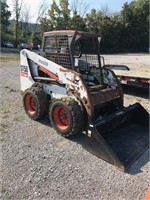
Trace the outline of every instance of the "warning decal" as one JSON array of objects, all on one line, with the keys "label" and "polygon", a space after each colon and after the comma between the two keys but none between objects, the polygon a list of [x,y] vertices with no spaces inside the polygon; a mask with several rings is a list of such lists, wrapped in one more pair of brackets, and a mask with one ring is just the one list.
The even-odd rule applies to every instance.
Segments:
[{"label": "warning decal", "polygon": [[21,64],[21,76],[28,77],[28,67],[26,66],[22,66]]}]

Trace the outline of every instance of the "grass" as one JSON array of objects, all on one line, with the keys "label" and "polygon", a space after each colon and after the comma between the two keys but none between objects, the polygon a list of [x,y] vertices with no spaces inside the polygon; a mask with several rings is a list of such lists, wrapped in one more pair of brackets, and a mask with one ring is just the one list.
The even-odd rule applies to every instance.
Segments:
[{"label": "grass", "polygon": [[10,110],[4,110],[3,113],[5,114],[9,114],[10,112]]},{"label": "grass", "polygon": [[11,53],[1,53],[0,58],[1,63],[2,62],[13,61],[18,61],[20,58],[19,54]]},{"label": "grass", "polygon": [[0,125],[3,129],[7,129],[8,127],[8,125],[3,122],[1,122]]},{"label": "grass", "polygon": [[1,118],[5,119],[9,117],[9,115],[6,114],[1,116],[3,117]]},{"label": "grass", "polygon": [[2,122],[0,124],[0,132],[1,134],[5,134],[7,131],[8,126],[9,127],[6,123]]},{"label": "grass", "polygon": [[1,109],[0,116],[0,117],[4,119],[9,117],[10,110],[4,110],[3,113]]},{"label": "grass", "polygon": [[5,193],[7,191],[3,186],[0,190],[1,193]]},{"label": "grass", "polygon": [[8,132],[2,127],[0,127],[0,134],[4,134]]},{"label": "grass", "polygon": [[21,116],[17,116],[13,118],[13,121],[19,121],[23,120],[23,117]]},{"label": "grass", "polygon": [[1,195],[5,195],[6,196],[2,199],[9,200],[14,199],[9,195],[6,193],[8,192],[7,189],[2,186],[1,185],[0,191]]}]

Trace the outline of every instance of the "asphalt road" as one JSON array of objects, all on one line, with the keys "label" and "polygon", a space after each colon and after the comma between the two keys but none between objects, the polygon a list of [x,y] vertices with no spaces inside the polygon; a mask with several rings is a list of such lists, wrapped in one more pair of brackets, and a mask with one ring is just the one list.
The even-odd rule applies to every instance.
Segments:
[{"label": "asphalt road", "polygon": [[[53,128],[51,128],[49,120],[46,118],[38,122],[30,120],[25,113],[22,104],[22,98],[20,94],[19,65],[19,61],[0,62],[0,96],[1,136],[0,140],[1,154],[1,167],[0,171],[1,177],[1,199],[5,199],[24,200],[28,199],[37,200],[48,200],[52,199],[59,200],[75,200],[79,199],[88,200],[143,200],[147,188],[150,182],[150,176],[149,171],[150,167],[149,160],[149,152],[147,151],[132,165],[126,173],[120,171],[114,166],[98,158],[84,149],[81,144],[82,136],[78,135],[70,139],[63,138],[56,133]],[[148,99],[142,96],[137,98],[131,94],[129,95],[125,95],[125,101],[128,103],[133,101],[148,102]]]},{"label": "asphalt road", "polygon": [[6,52],[14,53],[18,53],[19,55],[20,49],[14,48],[1,47],[1,49],[0,49],[2,53],[8,53]]},{"label": "asphalt road", "polygon": [[[22,49],[14,48],[0,47],[0,52],[3,53],[14,53],[19,54]],[[37,50],[33,50],[35,52],[39,52]]]}]

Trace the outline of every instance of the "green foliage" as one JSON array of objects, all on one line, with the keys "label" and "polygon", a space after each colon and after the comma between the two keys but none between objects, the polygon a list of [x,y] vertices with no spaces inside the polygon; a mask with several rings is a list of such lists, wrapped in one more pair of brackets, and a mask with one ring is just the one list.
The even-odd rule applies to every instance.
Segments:
[{"label": "green foliage", "polygon": [[148,51],[149,29],[148,25],[149,19],[149,1],[145,0],[135,0],[130,3],[131,4],[126,3],[124,4],[120,13],[106,15],[101,11],[97,11],[93,9],[92,9],[90,13],[87,14],[86,18],[87,22],[88,30],[93,32],[98,33],[102,36],[101,47],[102,52],[106,52],[104,53],[111,52],[122,52],[129,51],[133,52],[144,51]]},{"label": "green foliage", "polygon": [[[102,37],[101,44],[101,50],[103,53],[128,52],[148,51],[149,37],[149,0],[134,0],[130,3],[126,3],[122,6],[122,10],[118,13],[110,13],[105,9],[97,10],[93,9],[85,15],[87,17],[82,17],[77,10],[81,6],[77,4],[72,13],[69,5],[69,0],[59,0],[59,3],[56,3],[56,0],[53,0],[51,5],[48,11],[47,15],[40,19],[41,35],[41,39],[44,32],[55,30],[68,30],[68,29],[94,32],[98,34]],[[28,34],[27,25],[25,28],[21,27],[20,16],[21,8],[22,4],[19,2],[23,2],[20,0],[14,0],[15,19],[15,25],[13,29],[10,33],[6,30],[9,24],[9,19],[11,14],[8,10],[8,6],[5,0],[0,1],[1,9],[1,35],[4,40],[8,40],[12,41],[13,38],[16,43],[27,41],[28,36],[32,42],[39,43],[39,39],[34,32],[31,37]],[[14,39],[12,36],[13,33]]]},{"label": "green foliage", "polygon": [[121,12],[122,31],[121,32],[122,40],[125,41],[126,45],[127,50],[128,49],[140,51],[146,51],[148,50],[149,34],[149,1],[145,0],[136,0],[138,1],[134,1],[129,4],[125,3]]},{"label": "green foliage", "polygon": [[75,11],[72,18],[70,19],[69,28],[69,29],[74,30],[78,30],[85,31],[86,29],[86,25],[85,21],[81,16],[77,14],[77,11]]},{"label": "green foliage", "polygon": [[69,4],[68,0],[61,0],[59,1],[59,5],[57,5],[55,0],[53,0],[52,4],[51,5],[49,10],[48,11],[48,16],[41,19],[41,28],[42,32],[46,31],[55,30],[62,30],[73,29],[82,30],[82,31],[86,30],[86,26],[85,19],[84,19],[75,11],[73,12],[73,16],[71,16],[71,12],[69,8]]},{"label": "green foliage", "polygon": [[40,19],[40,24],[41,32],[41,36],[42,36],[44,32],[51,31],[52,29],[52,28],[51,24],[47,18],[48,17],[44,17]]},{"label": "green foliage", "polygon": [[70,13],[68,0],[60,0],[60,10],[61,16],[60,14],[61,18],[61,21],[59,21],[63,23],[62,25],[61,23],[62,29],[68,29],[69,27]]},{"label": "green foliage", "polygon": [[1,23],[1,32],[7,32],[7,29],[9,25],[9,18],[11,17],[11,13],[8,9],[9,7],[6,2],[7,1],[0,1],[0,9]]},{"label": "green foliage", "polygon": [[13,18],[15,18],[15,22],[13,30],[14,35],[13,36],[14,40],[14,44],[16,48],[19,43],[20,37],[20,19],[22,6],[23,0],[14,0],[13,3],[13,8],[15,17]]},{"label": "green foliage", "polygon": [[41,42],[39,38],[34,31],[33,33],[32,31],[30,42],[36,43],[39,44]]},{"label": "green foliage", "polygon": [[51,29],[55,30],[68,29],[69,25],[70,15],[69,5],[68,0],[60,0],[60,4],[59,6],[57,5],[55,0],[53,0],[53,2],[49,10],[48,11],[48,19],[49,25],[51,28]]},{"label": "green foliage", "polygon": [[9,41],[13,42],[12,34],[10,33],[9,33],[2,31],[1,34],[1,38],[5,41]]},{"label": "green foliage", "polygon": [[92,9],[91,12],[86,15],[86,22],[88,30],[95,33],[100,33],[101,29],[101,25],[103,17],[103,15],[101,11],[97,11],[94,9]]}]

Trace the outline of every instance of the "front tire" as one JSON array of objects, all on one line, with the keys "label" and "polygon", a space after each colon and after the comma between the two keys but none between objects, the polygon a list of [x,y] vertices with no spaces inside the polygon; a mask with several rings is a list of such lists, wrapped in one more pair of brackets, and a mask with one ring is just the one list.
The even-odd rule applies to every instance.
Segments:
[{"label": "front tire", "polygon": [[80,106],[76,101],[70,98],[62,98],[61,100],[57,99],[53,101],[52,102],[50,106],[49,112],[49,116],[51,123],[51,124],[58,134],[62,135],[64,137],[68,137],[77,133],[81,132],[83,126],[84,116]]},{"label": "front tire", "polygon": [[25,91],[24,95],[23,96],[23,103],[24,109],[26,113],[28,116],[29,117],[34,120],[38,120],[42,118],[46,113],[48,110],[48,101],[46,97],[46,96],[42,90],[39,90],[39,88],[34,87],[30,89]]}]

